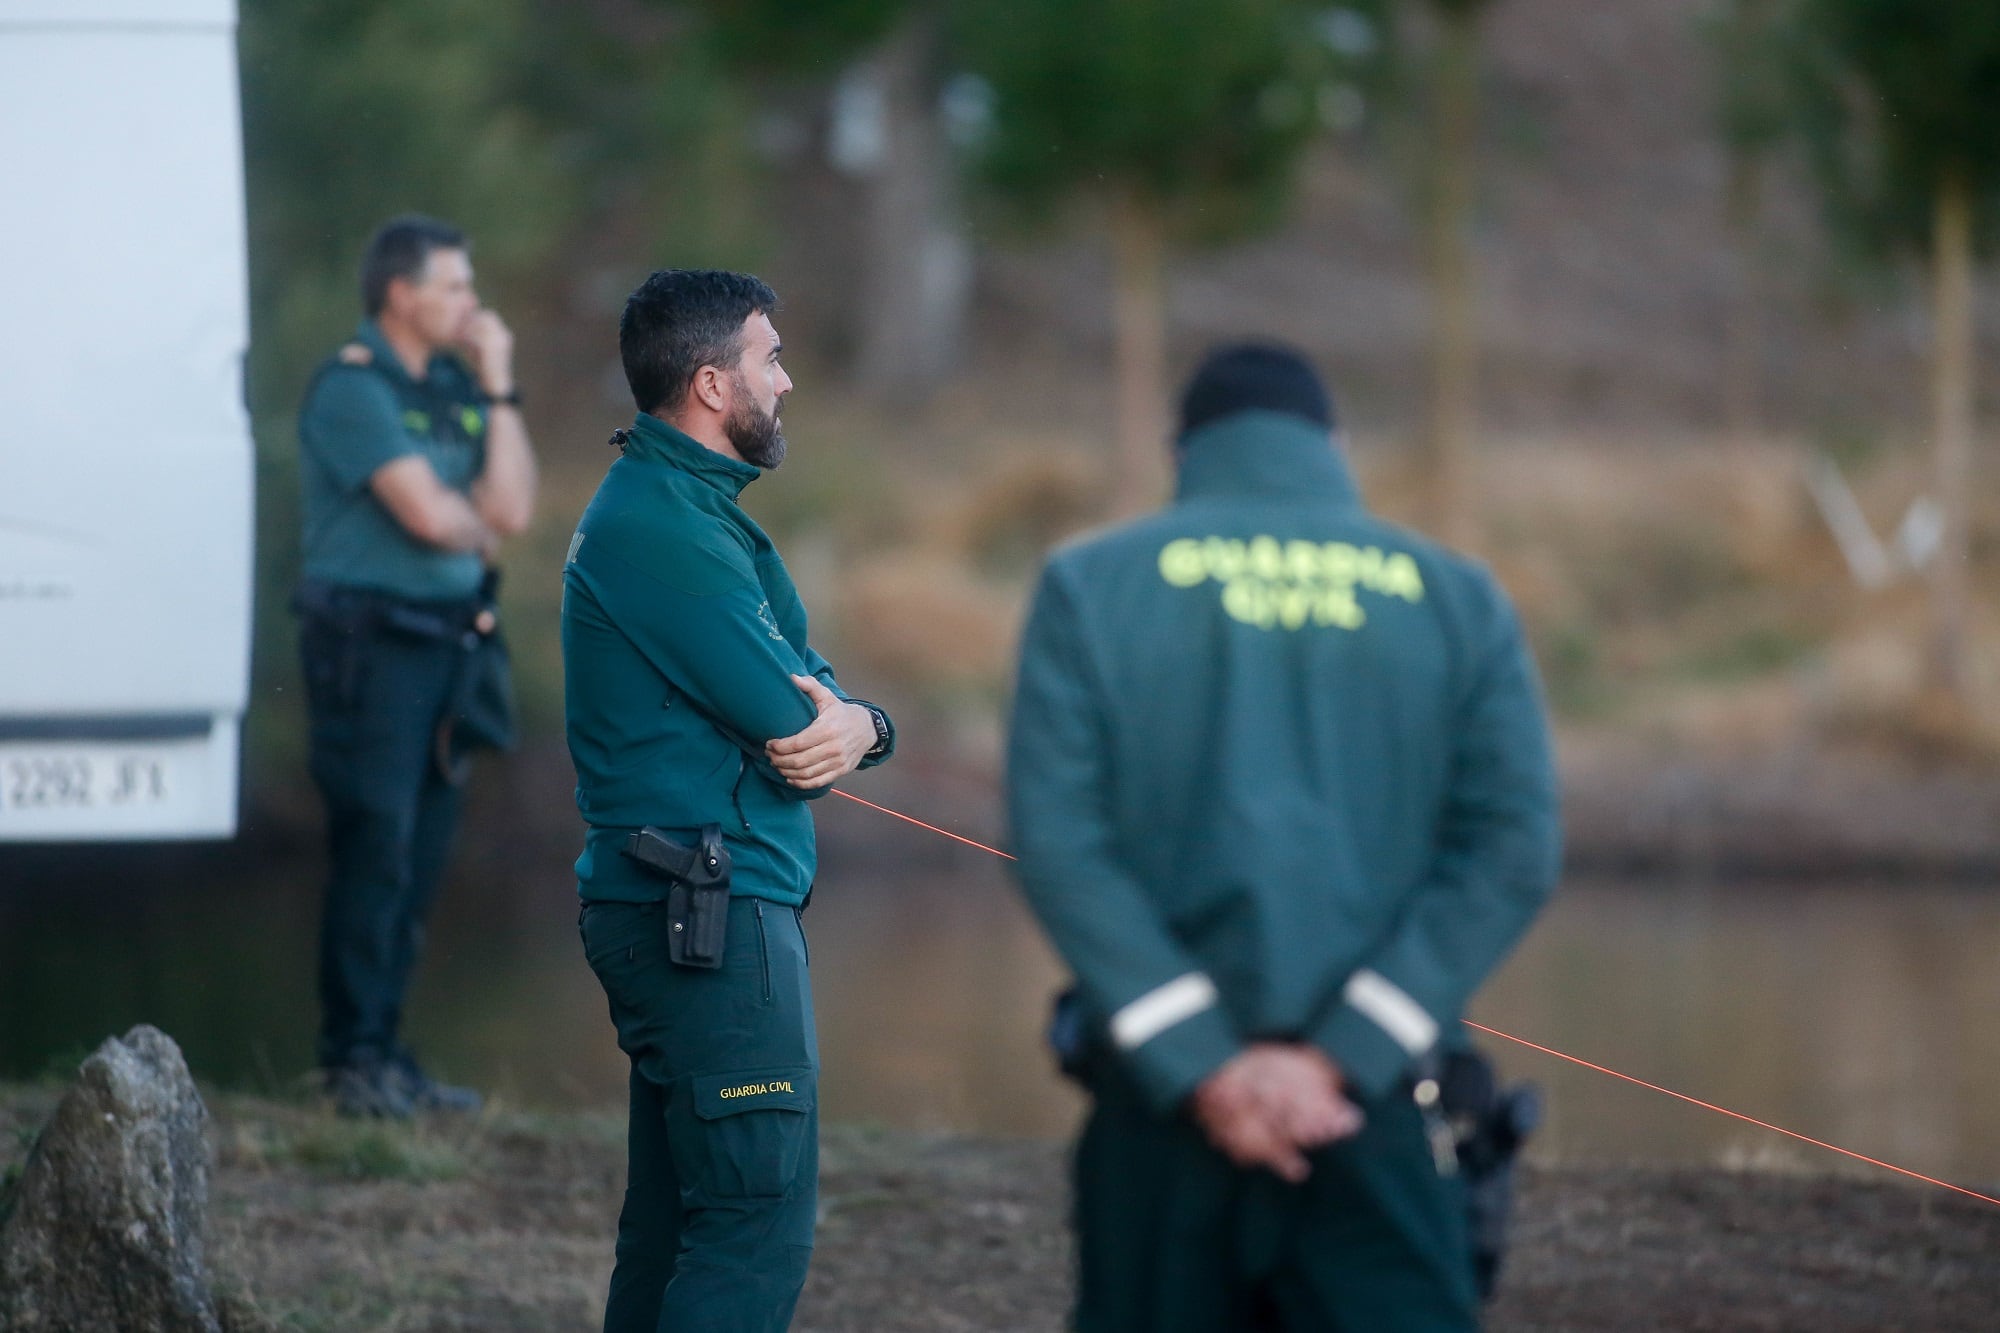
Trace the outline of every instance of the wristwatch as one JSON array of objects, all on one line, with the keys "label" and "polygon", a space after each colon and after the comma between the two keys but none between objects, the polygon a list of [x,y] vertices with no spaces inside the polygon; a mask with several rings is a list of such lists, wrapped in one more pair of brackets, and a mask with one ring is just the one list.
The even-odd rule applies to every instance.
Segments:
[{"label": "wristwatch", "polygon": [[891,742],[891,731],[886,714],[876,706],[864,702],[861,706],[867,709],[874,727],[876,738],[875,744],[864,754],[863,759],[876,759],[887,753]]},{"label": "wristwatch", "polygon": [[518,409],[522,406],[522,397],[519,389],[517,385],[501,396],[481,392],[483,399],[487,406],[506,406]]}]

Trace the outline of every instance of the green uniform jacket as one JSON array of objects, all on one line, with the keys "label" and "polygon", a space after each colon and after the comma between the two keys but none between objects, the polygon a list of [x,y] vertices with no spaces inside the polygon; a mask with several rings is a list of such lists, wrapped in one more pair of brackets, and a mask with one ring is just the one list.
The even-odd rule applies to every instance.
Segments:
[{"label": "green uniform jacket", "polygon": [[613,463],[578,525],[566,562],[562,622],[568,743],[578,778],[576,802],[589,827],[577,874],[584,899],[659,900],[666,886],[617,850],[632,830],[650,824],[690,840],[704,823],[720,824],[732,853],[734,892],[789,905],[803,903],[817,870],[814,827],[806,801],[824,793],[791,788],[766,762],[764,743],[800,732],[816,718],[815,708],[789,677],[812,674],[843,698],[830,666],[808,645],[806,610],[771,540],[736,502],[758,468],[714,452],[650,415],[640,414],[622,457]]},{"label": "green uniform jacket", "polygon": [[1324,1047],[1361,1097],[1380,1096],[1453,1025],[1465,1001],[1509,951],[1554,886],[1560,858],[1556,784],[1537,680],[1510,603],[1484,570],[1366,512],[1326,432],[1289,415],[1244,411],[1187,436],[1176,502],[1160,513],[1058,551],[1045,568],[1024,638],[1009,753],[1008,792],[1018,876],[1032,906],[1078,979],[1086,1008],[1156,1108],[1171,1108],[1251,1038],[1307,1038]]}]

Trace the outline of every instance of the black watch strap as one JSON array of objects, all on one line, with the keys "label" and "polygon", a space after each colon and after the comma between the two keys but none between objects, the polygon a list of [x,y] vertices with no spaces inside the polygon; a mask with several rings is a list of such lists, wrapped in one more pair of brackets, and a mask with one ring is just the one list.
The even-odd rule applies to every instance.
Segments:
[{"label": "black watch strap", "polygon": [[518,409],[522,406],[522,398],[518,385],[502,395],[483,394],[484,402],[489,406],[506,406]]},{"label": "black watch strap", "polygon": [[876,739],[874,744],[864,755],[865,760],[879,757],[887,752],[891,741],[891,731],[886,714],[880,709],[871,704],[862,703],[869,713],[875,730]]}]

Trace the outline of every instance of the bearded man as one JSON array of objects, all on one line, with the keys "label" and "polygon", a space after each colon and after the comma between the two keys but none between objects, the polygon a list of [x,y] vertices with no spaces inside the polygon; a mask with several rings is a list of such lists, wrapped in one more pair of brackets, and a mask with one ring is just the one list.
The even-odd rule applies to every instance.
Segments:
[{"label": "bearded man", "polygon": [[562,619],[568,737],[588,834],[577,868],[585,956],[605,989],[620,1045],[630,1059],[629,1165],[605,1326],[608,1331],[671,1329],[781,1330],[788,1326],[810,1259],[816,1212],[818,1054],[801,916],[817,867],[810,801],[847,773],[888,758],[894,734],[881,708],[848,698],[808,639],[806,612],[771,540],[737,505],[743,488],[786,456],[779,406],[793,384],[781,364],[774,292],[757,278],[722,271],[658,271],[630,296],[620,324],[621,357],[639,411],[569,546]]}]

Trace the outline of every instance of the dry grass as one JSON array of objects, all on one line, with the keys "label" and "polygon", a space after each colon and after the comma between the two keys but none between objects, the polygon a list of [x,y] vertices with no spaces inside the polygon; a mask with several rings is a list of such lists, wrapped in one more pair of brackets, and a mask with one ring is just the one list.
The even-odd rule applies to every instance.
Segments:
[{"label": "dry grass", "polygon": [[[218,1263],[268,1319],[288,1330],[366,1333],[467,1330],[501,1333],[594,1329],[599,1321],[623,1170],[622,1117],[609,1114],[531,1116],[502,1110],[452,1125],[346,1127],[317,1107],[225,1096],[212,1101],[217,1152],[211,1187],[211,1233]],[[2000,1269],[2000,1210],[1936,1191],[1802,1170],[1791,1158],[1751,1153],[1709,1171],[1563,1167],[1527,1173],[1517,1251],[1489,1326],[1497,1330],[1623,1330],[1635,1327],[1985,1330]],[[1060,1328],[1071,1290],[1063,1151],[1051,1142],[997,1142],[833,1126],[825,1137],[819,1246],[795,1328],[812,1333],[1033,1333]],[[58,1094],[54,1087],[0,1089],[0,1167],[17,1164]]]}]

